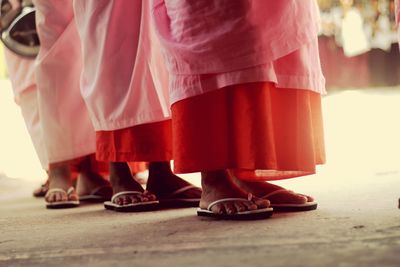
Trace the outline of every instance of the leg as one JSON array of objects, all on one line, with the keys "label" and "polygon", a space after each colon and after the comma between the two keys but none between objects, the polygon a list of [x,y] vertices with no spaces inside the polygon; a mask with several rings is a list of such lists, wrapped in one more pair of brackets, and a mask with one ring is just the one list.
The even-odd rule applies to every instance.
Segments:
[{"label": "leg", "polygon": [[[149,176],[147,185],[147,189],[152,192],[161,200],[170,198],[191,199],[195,200],[201,198],[201,189],[196,187],[174,174],[171,169],[170,162],[168,161],[164,161],[160,162],[149,162]],[[181,192],[178,190],[186,188],[188,189]],[[198,202],[196,202],[194,206],[198,206]],[[178,192],[175,194],[173,193]]]},{"label": "leg", "polygon": [[109,181],[104,178],[94,167],[91,161],[90,156],[85,156],[79,165],[79,173],[76,188],[81,201],[87,200],[88,201],[98,201],[103,202],[106,200],[110,200],[112,195],[112,189]]},{"label": "leg", "polygon": [[46,181],[41,185],[33,191],[33,196],[36,197],[44,197],[46,195],[49,188],[49,171],[46,171],[47,175]]}]

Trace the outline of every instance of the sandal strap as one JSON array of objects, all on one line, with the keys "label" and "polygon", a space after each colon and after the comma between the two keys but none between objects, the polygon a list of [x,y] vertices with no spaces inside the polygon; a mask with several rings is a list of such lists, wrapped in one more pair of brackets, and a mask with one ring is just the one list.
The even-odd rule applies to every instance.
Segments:
[{"label": "sandal strap", "polygon": [[114,194],[111,199],[111,202],[114,203],[114,201],[116,198],[124,195],[129,196],[131,195],[134,196],[142,195],[144,192],[136,191],[121,191],[121,192]]},{"label": "sandal strap", "polygon": [[262,197],[262,199],[267,199],[272,196],[283,193],[294,193],[293,191],[285,189],[280,189],[276,190]]},{"label": "sandal strap", "polygon": [[67,191],[67,195],[69,196],[73,193],[75,192],[75,188],[74,187],[70,187]]},{"label": "sandal strap", "polygon": [[58,192],[66,194],[68,196],[70,196],[73,192],[74,194],[75,188],[71,186],[71,187],[67,189],[67,191],[61,188],[53,188],[48,190],[46,194],[46,198],[49,194],[56,192]]},{"label": "sandal strap", "polygon": [[178,195],[189,190],[194,189],[199,189],[199,188],[193,185],[187,185],[189,186],[185,186],[173,192],[166,196],[166,198],[170,198]]},{"label": "sandal strap", "polygon": [[71,187],[67,189],[67,191],[63,190],[65,189],[59,188],[52,188],[48,190],[47,191],[47,192],[46,196],[52,193],[53,193],[57,192],[66,194],[68,196],[72,194],[75,190],[75,189],[72,185]]},{"label": "sandal strap", "polygon": [[246,198],[226,198],[220,199],[210,203],[207,208],[208,211],[211,211],[212,207],[216,205],[217,204],[229,202],[245,202],[249,203],[250,201],[252,204],[253,195],[250,193],[249,192],[247,200]]},{"label": "sandal strap", "polygon": [[109,185],[104,185],[97,187],[93,189],[90,193],[92,195],[97,195],[95,194],[102,190],[107,188],[111,188],[111,189],[113,188]]}]

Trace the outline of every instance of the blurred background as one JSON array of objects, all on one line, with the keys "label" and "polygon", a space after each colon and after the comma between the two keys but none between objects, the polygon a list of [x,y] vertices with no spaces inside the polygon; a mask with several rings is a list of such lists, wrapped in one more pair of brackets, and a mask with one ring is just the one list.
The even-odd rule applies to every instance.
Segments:
[{"label": "blurred background", "polygon": [[[319,39],[321,63],[326,78],[328,94],[323,99],[328,163],[319,170],[318,174],[308,178],[308,183],[298,183],[304,186],[308,185],[321,186],[321,181],[327,186],[331,183],[340,181],[357,184],[367,181],[365,177],[370,177],[371,184],[378,177],[382,181],[385,177],[400,181],[400,60],[393,0],[318,0],[321,13],[321,29]],[[37,184],[45,179],[45,173],[41,170],[39,162],[36,157],[17,105],[13,101],[11,86],[8,80],[2,50],[0,53],[0,189],[2,177],[18,178]],[[283,181],[282,185],[293,181]],[[291,188],[296,189],[294,183]],[[0,50],[4,49],[0,44]]]},{"label": "blurred background", "polygon": [[397,29],[395,19],[395,6],[393,0],[319,0],[321,15],[320,52],[322,65],[329,89],[335,88],[383,86],[394,86],[400,84],[400,60],[399,49],[397,43]]}]

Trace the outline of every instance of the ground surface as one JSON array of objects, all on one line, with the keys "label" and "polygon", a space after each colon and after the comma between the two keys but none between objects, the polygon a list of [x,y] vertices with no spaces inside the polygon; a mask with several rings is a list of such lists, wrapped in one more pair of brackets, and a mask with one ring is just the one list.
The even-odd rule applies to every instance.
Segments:
[{"label": "ground surface", "polygon": [[254,222],[227,222],[196,218],[194,209],[171,210],[134,214],[119,214],[104,210],[101,205],[89,205],[74,209],[50,211],[45,209],[42,201],[21,195],[10,198],[4,197],[0,205],[0,266],[164,266],[340,266],[400,266],[400,212],[397,208],[397,198],[400,194],[398,189],[400,177],[399,172],[377,176],[369,186],[342,186],[336,188],[322,184],[320,190],[312,192],[319,201],[320,209],[313,212],[290,214],[275,214],[271,219]]}]

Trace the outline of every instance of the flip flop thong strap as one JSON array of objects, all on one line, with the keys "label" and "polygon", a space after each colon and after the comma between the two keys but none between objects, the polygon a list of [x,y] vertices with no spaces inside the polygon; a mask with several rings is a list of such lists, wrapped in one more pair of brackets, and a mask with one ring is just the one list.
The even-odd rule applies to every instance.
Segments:
[{"label": "flip flop thong strap", "polygon": [[103,189],[110,188],[112,187],[109,185],[103,185],[98,187],[97,187],[93,189],[90,193],[92,195],[96,195],[96,193],[97,193]]},{"label": "flip flop thong strap", "polygon": [[70,187],[67,191],[61,188],[53,188],[48,190],[46,194],[46,196],[52,193],[53,193],[57,192],[65,194],[68,196],[72,194],[75,190],[74,187]]},{"label": "flip flop thong strap", "polygon": [[293,191],[285,189],[280,189],[276,190],[262,197],[262,199],[267,199],[272,196],[283,193],[294,193]]},{"label": "flip flop thong strap", "polygon": [[166,197],[169,198],[179,195],[179,194],[187,191],[193,189],[199,189],[199,188],[193,185],[190,185],[183,187],[173,192]]},{"label": "flip flop thong strap", "polygon": [[112,196],[111,202],[114,203],[114,200],[118,197],[125,195],[128,196],[130,195],[135,196],[142,195],[143,193],[144,192],[136,191],[122,191],[118,193],[117,193]]},{"label": "flip flop thong strap", "polygon": [[217,204],[229,202],[252,202],[248,199],[244,198],[222,198],[224,199],[220,199],[213,202],[208,205],[207,210],[211,211],[212,207],[216,205]]},{"label": "flip flop thong strap", "polygon": [[74,187],[70,187],[67,191],[67,195],[69,196],[73,193],[75,192],[75,188]]}]

